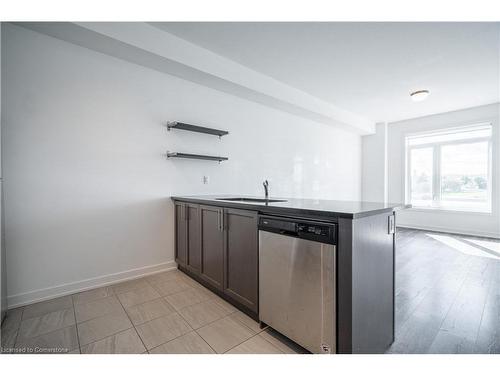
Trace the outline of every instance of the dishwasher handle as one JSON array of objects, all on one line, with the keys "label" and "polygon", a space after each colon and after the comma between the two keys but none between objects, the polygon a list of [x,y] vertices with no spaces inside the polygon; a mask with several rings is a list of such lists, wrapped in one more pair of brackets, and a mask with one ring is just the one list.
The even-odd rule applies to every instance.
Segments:
[{"label": "dishwasher handle", "polygon": [[259,229],[264,230],[281,233],[282,231],[284,235],[286,233],[292,235],[297,235],[298,231],[298,227],[296,222],[286,221],[280,219],[276,219],[268,217],[261,217],[259,221]]},{"label": "dishwasher handle", "polygon": [[266,216],[259,216],[259,230],[275,233],[279,234],[323,243],[336,244],[336,224],[332,223],[311,221],[307,220]]}]

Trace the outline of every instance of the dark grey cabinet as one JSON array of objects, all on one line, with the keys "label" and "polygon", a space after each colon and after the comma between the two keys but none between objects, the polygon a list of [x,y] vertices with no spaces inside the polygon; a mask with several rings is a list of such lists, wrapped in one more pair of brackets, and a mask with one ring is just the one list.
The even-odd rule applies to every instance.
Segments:
[{"label": "dark grey cabinet", "polygon": [[187,261],[187,231],[186,208],[186,203],[175,202],[174,206],[175,226],[175,258],[177,263],[182,266],[186,267]]},{"label": "dark grey cabinet", "polygon": [[176,202],[175,205],[175,258],[177,263],[194,273],[199,274],[201,270],[201,252],[200,229],[200,207],[196,204],[184,203]]},{"label": "dark grey cabinet", "polygon": [[224,235],[223,208],[212,206],[205,206],[201,205],[200,208],[201,267],[200,277],[217,289],[223,291],[224,270],[223,266],[224,254]]},{"label": "dark grey cabinet", "polygon": [[395,217],[394,213],[383,213],[353,220],[339,218],[339,237],[337,257],[337,311],[338,343],[337,352],[342,354],[353,353],[361,354],[384,353],[394,340],[395,318],[395,271],[395,235],[393,231]]},{"label": "dark grey cabinet", "polygon": [[224,245],[224,293],[253,311],[258,313],[258,244],[257,213],[253,211],[234,209],[224,209],[225,242]]},{"label": "dark grey cabinet", "polygon": [[187,237],[187,244],[186,267],[191,271],[197,274],[201,273],[201,254],[200,221],[200,206],[196,204],[186,204],[185,213],[186,211]]},{"label": "dark grey cabinet", "polygon": [[179,202],[175,202],[176,262],[184,269],[233,301],[253,312],[258,314],[258,245],[257,212],[245,210],[224,208],[216,206],[202,205]]}]

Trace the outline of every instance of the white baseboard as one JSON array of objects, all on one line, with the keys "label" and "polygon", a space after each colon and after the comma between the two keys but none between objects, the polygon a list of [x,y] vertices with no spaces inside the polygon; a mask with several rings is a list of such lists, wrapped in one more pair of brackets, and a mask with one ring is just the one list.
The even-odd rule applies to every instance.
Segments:
[{"label": "white baseboard", "polygon": [[59,285],[10,296],[7,297],[7,302],[8,308],[13,308],[30,304],[83,291],[138,278],[169,270],[175,269],[177,266],[174,261],[171,261],[158,264],[129,270],[74,282]]},{"label": "white baseboard", "polygon": [[500,235],[496,233],[487,232],[473,231],[460,231],[444,227],[413,225],[397,224],[397,227],[422,230],[426,231],[437,232],[464,235],[491,238],[496,239],[500,239]]}]

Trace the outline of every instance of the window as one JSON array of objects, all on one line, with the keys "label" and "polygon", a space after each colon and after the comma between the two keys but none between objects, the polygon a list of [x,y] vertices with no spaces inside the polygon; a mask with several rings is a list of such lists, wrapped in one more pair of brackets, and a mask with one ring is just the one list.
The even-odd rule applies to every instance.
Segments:
[{"label": "window", "polygon": [[483,124],[475,126],[471,126],[409,136],[406,137],[406,201],[417,208],[423,208],[481,212],[491,212],[491,137],[492,129],[490,124]]}]

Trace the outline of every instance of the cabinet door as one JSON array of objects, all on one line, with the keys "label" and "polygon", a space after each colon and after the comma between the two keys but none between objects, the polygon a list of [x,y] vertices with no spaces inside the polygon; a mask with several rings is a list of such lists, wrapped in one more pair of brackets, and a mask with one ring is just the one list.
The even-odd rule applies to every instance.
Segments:
[{"label": "cabinet door", "polygon": [[200,208],[201,250],[201,278],[220,290],[223,288],[223,279],[224,273],[223,269],[224,261],[224,238],[223,231],[224,229],[222,220],[223,218],[223,209],[218,207],[201,205]]},{"label": "cabinet door", "polygon": [[199,274],[201,270],[201,252],[200,229],[200,212],[199,205],[195,204],[186,204],[187,226],[187,268],[192,272]]},{"label": "cabinet door", "polygon": [[[1,323],[5,315],[7,308],[7,299],[6,270],[6,252],[4,240],[4,228],[3,207],[2,179],[0,177],[0,242],[0,304],[0,323]],[[2,329],[0,326],[0,332]]]},{"label": "cabinet door", "polygon": [[176,262],[182,266],[186,266],[187,260],[187,232],[186,209],[185,203],[175,202],[174,206],[175,212],[175,256]]},{"label": "cabinet door", "polygon": [[224,209],[225,239],[224,276],[224,293],[246,306],[254,312],[258,312],[258,242],[257,213],[253,211],[240,210],[234,209]]}]

